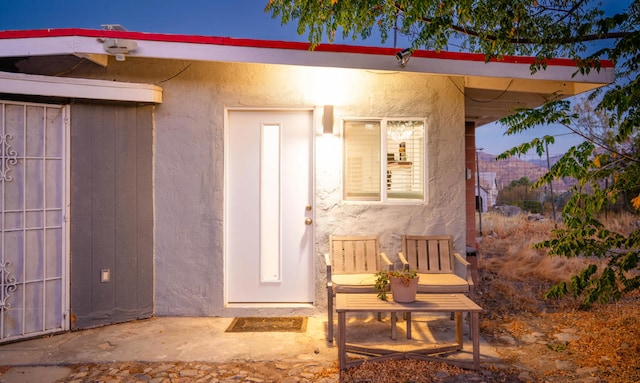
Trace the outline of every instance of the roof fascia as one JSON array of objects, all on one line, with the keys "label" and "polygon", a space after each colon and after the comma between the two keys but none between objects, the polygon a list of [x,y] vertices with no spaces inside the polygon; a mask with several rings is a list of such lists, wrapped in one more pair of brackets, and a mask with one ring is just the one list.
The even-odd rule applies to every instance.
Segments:
[{"label": "roof fascia", "polygon": [[546,69],[532,75],[529,68],[534,58],[526,57],[505,57],[502,61],[494,60],[486,63],[483,55],[463,53],[415,51],[404,69],[398,65],[395,56],[397,49],[323,44],[312,51],[308,50],[308,44],[304,43],[196,36],[152,34],[135,32],[71,29],[69,30],[21,31],[0,32],[0,56],[5,57],[60,55],[106,55],[101,40],[106,37],[134,39],[138,42],[138,48],[126,56],[166,59],[312,66],[391,71],[398,72],[402,71],[457,76],[472,76],[589,83],[600,86],[614,82],[614,68],[611,62],[605,61],[600,71],[591,71],[588,75],[576,74],[576,68],[572,61],[567,59],[551,59]]},{"label": "roof fascia", "polygon": [[0,93],[57,97],[121,101],[152,103],[162,103],[162,88],[152,84],[131,83],[97,80],[44,76],[4,72],[0,72]]}]

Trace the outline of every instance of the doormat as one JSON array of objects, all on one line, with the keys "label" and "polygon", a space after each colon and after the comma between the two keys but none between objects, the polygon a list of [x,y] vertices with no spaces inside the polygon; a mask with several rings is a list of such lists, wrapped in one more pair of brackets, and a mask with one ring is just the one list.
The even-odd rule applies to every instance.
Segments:
[{"label": "doormat", "polygon": [[305,332],[307,324],[307,317],[236,317],[225,331],[228,332]]}]

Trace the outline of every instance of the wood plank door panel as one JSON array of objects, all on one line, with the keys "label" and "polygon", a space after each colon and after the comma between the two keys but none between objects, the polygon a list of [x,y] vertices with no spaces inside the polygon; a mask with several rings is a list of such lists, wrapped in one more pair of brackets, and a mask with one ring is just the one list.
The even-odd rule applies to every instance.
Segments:
[{"label": "wood plank door panel", "polygon": [[71,223],[71,294],[72,328],[86,328],[153,316],[153,258],[152,127],[153,107],[130,104],[85,101],[73,104],[71,127],[71,202],[72,206]]}]

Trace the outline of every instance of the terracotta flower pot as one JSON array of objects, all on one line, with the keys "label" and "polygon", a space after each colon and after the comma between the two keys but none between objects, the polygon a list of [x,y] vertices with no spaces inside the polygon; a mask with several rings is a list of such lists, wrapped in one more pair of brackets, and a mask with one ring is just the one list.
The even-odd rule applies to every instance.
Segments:
[{"label": "terracotta flower pot", "polygon": [[400,303],[407,303],[414,302],[416,298],[419,277],[414,278],[409,280],[408,286],[403,282],[402,278],[396,278],[392,277],[390,280],[391,292],[393,301]]}]

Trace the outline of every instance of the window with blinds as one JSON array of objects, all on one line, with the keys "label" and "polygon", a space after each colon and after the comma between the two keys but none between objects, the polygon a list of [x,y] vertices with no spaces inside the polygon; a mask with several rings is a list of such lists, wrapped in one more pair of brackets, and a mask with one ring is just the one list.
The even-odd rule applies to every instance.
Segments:
[{"label": "window with blinds", "polygon": [[381,201],[394,200],[424,200],[424,173],[425,125],[424,120],[399,120],[383,119],[381,120],[348,120],[344,122],[344,178],[343,187],[345,200]]},{"label": "window with blinds", "polygon": [[388,120],[386,126],[387,174],[387,197],[391,199],[423,199],[424,191],[424,121],[404,121]]},{"label": "window with blinds", "polygon": [[344,178],[344,198],[352,200],[371,200],[375,201],[380,200],[380,176],[381,166],[380,159],[381,137],[381,129],[380,121],[346,121],[344,125],[344,157],[345,161]]}]

